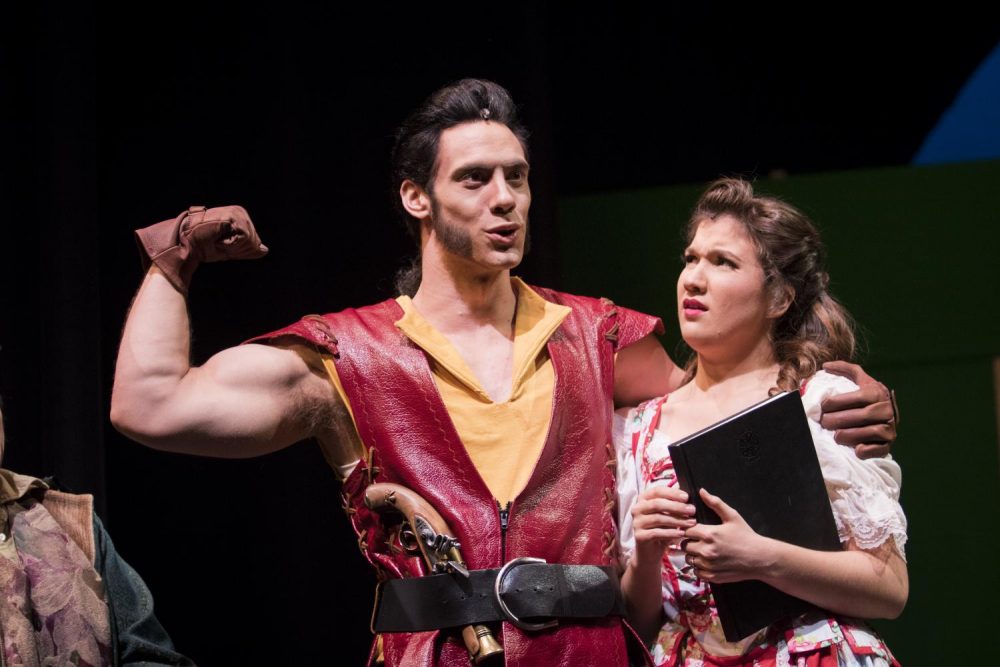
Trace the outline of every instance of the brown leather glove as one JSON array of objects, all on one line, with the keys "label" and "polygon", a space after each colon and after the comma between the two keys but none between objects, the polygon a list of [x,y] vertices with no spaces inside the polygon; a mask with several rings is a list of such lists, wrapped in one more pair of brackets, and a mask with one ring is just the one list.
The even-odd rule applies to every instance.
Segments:
[{"label": "brown leather glove", "polygon": [[821,423],[824,428],[835,431],[835,438],[840,444],[853,447],[859,458],[883,457],[890,453],[891,446],[896,437],[896,430],[899,420],[899,414],[894,392],[870,376],[858,365],[841,361],[824,363],[823,368],[828,372],[848,378],[860,387],[857,391],[829,397],[823,401]]},{"label": "brown leather glove", "polygon": [[141,253],[144,270],[148,270],[151,263],[156,265],[175,288],[186,295],[193,274],[199,263],[220,261],[232,259],[252,259],[264,256],[268,250],[261,242],[247,212],[241,206],[228,206],[207,209],[203,206],[193,206],[176,217],[136,231],[136,239]]}]

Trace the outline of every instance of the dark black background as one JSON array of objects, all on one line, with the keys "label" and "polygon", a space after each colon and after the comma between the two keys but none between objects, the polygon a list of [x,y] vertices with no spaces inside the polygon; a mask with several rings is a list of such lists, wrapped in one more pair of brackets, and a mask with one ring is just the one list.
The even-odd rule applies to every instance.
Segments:
[{"label": "dark black background", "polygon": [[389,205],[387,158],[393,127],[434,88],[464,75],[492,78],[511,89],[531,130],[534,246],[523,272],[530,280],[560,288],[555,202],[560,195],[707,180],[725,172],[760,176],[907,163],[970,73],[998,41],[996,23],[954,7],[929,15],[859,12],[828,4],[790,11],[680,7],[584,10],[580,4],[364,6],[347,9],[285,2],[250,8],[161,3],[115,8],[87,3],[7,7],[0,28],[3,149],[0,251],[0,382],[8,428],[7,467],[38,475],[54,473],[76,491],[93,491],[121,552],[140,569],[157,596],[159,613],[180,647],[202,664],[355,664],[365,656],[372,581],[339,508],[338,486],[314,445],[304,444],[256,460],[220,461],[156,453],[129,442],[109,427],[107,412],[117,337],[140,273],[130,231],[197,203],[246,205],[272,252],[263,261],[203,267],[191,298],[196,361],[259,332],[274,329],[309,312],[325,312],[391,297],[391,276],[412,249]]}]

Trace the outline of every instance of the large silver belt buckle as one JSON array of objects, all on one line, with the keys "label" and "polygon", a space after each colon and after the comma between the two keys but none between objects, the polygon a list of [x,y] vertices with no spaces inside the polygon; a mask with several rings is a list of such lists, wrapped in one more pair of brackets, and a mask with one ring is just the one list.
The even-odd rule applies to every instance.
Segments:
[{"label": "large silver belt buckle", "polygon": [[547,629],[558,625],[558,620],[554,619],[548,621],[535,623],[520,620],[512,612],[501,597],[501,588],[506,575],[514,568],[520,565],[535,563],[547,563],[546,559],[531,557],[519,557],[508,562],[499,570],[494,585],[494,599],[503,614],[510,623],[523,630],[530,631],[537,631]]}]

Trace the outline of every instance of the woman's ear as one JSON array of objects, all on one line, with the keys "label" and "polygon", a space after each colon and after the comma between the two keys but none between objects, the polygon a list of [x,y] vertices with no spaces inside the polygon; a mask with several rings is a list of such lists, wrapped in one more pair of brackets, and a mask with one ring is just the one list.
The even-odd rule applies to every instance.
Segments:
[{"label": "woman's ear", "polygon": [[788,284],[784,282],[780,282],[773,287],[771,291],[772,295],[771,304],[768,309],[768,318],[776,320],[783,316],[794,301],[795,295],[794,289]]}]

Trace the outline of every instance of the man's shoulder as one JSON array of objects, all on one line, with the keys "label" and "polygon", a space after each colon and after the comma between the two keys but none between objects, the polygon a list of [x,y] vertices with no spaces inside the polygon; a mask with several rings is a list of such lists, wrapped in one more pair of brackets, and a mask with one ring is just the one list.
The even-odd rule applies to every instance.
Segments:
[{"label": "man's shoulder", "polygon": [[600,328],[607,329],[604,336],[615,344],[616,349],[623,349],[652,333],[663,335],[664,329],[660,318],[618,305],[610,299],[602,297],[590,297],[566,293],[542,287],[528,286],[543,299],[571,308],[578,324],[585,328],[589,326],[588,322],[596,322]]},{"label": "man's shoulder", "polygon": [[393,298],[375,304],[323,314],[309,314],[286,326],[267,333],[256,336],[243,343],[255,343],[270,344],[279,340],[298,339],[322,348],[335,355],[338,355],[338,336],[357,327],[363,327],[370,330],[380,325],[390,325],[402,314],[402,309]]},{"label": "man's shoulder", "polygon": [[603,298],[592,297],[567,293],[552,289],[530,284],[526,284],[526,286],[546,301],[576,309],[580,309],[585,311],[604,312],[614,305],[610,300]]},{"label": "man's shoulder", "polygon": [[610,317],[622,315],[629,317],[639,317],[644,319],[648,318],[652,322],[659,322],[659,318],[619,305],[614,301],[606,297],[593,297],[567,293],[534,285],[528,285],[529,288],[545,300],[572,308],[576,311],[592,314],[601,317]]}]

